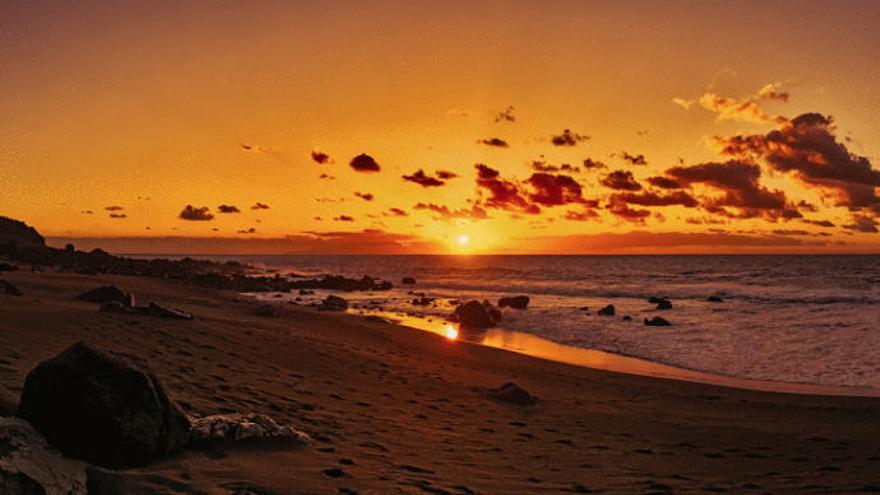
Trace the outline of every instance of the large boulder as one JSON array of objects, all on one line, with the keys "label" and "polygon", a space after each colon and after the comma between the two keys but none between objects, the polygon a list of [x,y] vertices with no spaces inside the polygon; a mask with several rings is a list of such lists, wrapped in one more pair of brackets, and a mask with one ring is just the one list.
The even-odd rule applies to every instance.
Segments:
[{"label": "large boulder", "polygon": [[21,246],[45,247],[45,240],[34,228],[29,226],[23,222],[6,217],[0,215],[0,244],[13,244]]},{"label": "large boulder", "polygon": [[48,444],[44,437],[28,423],[22,419],[10,417],[0,417],[0,495],[87,495],[85,463],[64,458]]},{"label": "large boulder", "polygon": [[610,304],[597,311],[597,314],[601,316],[614,316],[616,313],[616,309],[614,305]]},{"label": "large boulder", "polygon": [[322,302],[318,309],[324,311],[346,311],[348,308],[348,302],[343,298],[333,295],[328,295]]},{"label": "large boulder", "polygon": [[27,375],[20,399],[18,415],[30,422],[54,445],[67,455],[107,467],[123,467],[140,465],[177,450],[186,444],[190,421],[176,403],[169,398],[162,385],[145,363],[135,357],[97,350],[81,342],[39,365]]},{"label": "large boulder", "polygon": [[501,318],[500,312],[495,308],[486,302],[482,303],[472,300],[457,307],[454,312],[453,317],[464,329],[483,329],[495,326]]},{"label": "large boulder", "polygon": [[644,318],[644,326],[671,326],[671,322],[661,317],[657,316],[650,319]]},{"label": "large boulder", "polygon": [[662,299],[664,300],[660,300],[656,307],[657,310],[669,310],[673,309],[673,306],[670,300],[666,299]]},{"label": "large boulder", "polygon": [[76,299],[83,301],[100,304],[111,303],[118,303],[125,307],[131,307],[135,306],[134,296],[119,289],[114,286],[102,286],[79,294]]},{"label": "large boulder", "polygon": [[509,307],[516,309],[526,309],[529,303],[530,299],[529,297],[524,295],[519,296],[501,297],[498,302],[498,305],[500,308]]}]

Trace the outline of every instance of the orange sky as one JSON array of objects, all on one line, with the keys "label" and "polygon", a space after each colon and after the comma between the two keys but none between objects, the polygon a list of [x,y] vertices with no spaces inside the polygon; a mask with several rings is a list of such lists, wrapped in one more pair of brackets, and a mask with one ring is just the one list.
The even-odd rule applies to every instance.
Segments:
[{"label": "orange sky", "polygon": [[[880,5],[875,2],[563,2],[266,2],[255,3],[100,2],[4,2],[0,13],[0,214],[28,221],[46,235],[87,245],[112,245],[122,252],[455,252],[459,253],[686,252],[879,252],[878,144],[871,138],[880,135]],[[366,153],[380,166],[377,172],[354,170],[352,158]],[[204,217],[206,221],[180,218],[187,204]],[[327,164],[312,160],[313,150],[328,154]],[[221,213],[220,205],[234,206],[239,212]],[[507,147],[481,143],[501,139]]]}]

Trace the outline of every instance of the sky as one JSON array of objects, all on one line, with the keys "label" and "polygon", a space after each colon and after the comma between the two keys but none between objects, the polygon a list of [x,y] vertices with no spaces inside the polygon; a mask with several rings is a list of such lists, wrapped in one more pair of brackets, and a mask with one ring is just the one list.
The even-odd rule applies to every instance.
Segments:
[{"label": "sky", "polygon": [[880,143],[880,2],[741,1],[606,1],[520,1],[0,2],[0,214],[33,224],[53,242],[132,253],[547,253],[880,252]]}]

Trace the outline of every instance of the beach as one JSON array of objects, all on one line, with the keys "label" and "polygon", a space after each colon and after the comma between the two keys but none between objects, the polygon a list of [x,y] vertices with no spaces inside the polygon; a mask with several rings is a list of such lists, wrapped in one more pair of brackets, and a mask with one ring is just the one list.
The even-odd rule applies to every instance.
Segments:
[{"label": "beach", "polygon": [[[313,438],[309,446],[263,448],[231,447],[219,452],[186,451],[143,467],[104,474],[123,493],[293,494],[360,493],[466,494],[597,493],[834,493],[880,491],[880,430],[876,426],[880,402],[873,398],[772,393],[616,373],[543,360],[347,314],[323,312],[284,303],[272,318],[254,315],[255,301],[240,294],[143,277],[17,271],[3,275],[24,293],[23,297],[0,296],[0,403],[5,414],[13,412],[27,372],[81,339],[101,349],[120,351],[144,358],[187,414],[197,416],[229,412],[256,411],[290,423]],[[110,284],[135,294],[140,304],[151,300],[193,313],[194,320],[170,320],[143,315],[99,312],[96,305],[74,299],[82,291]],[[512,381],[539,398],[532,406],[496,400],[485,391]]]}]

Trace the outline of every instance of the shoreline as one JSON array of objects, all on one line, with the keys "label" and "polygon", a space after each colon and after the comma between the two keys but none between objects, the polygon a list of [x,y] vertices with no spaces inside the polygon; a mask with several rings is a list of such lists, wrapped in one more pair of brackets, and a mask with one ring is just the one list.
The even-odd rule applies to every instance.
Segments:
[{"label": "shoreline", "polygon": [[[324,312],[281,304],[276,318],[255,315],[256,303],[233,292],[146,277],[19,271],[2,275],[24,292],[24,296],[0,296],[0,411],[12,412],[27,371],[80,339],[106,349],[134,354],[146,360],[187,414],[202,415],[248,410],[273,416],[302,430],[315,440],[311,447],[294,449],[228,449],[217,455],[189,451],[141,468],[117,472],[124,493],[200,493],[226,495],[242,489],[273,495],[296,493],[515,494],[554,493],[818,493],[880,490],[880,433],[876,427],[880,400],[867,397],[802,395],[749,390],[627,374],[560,363],[366,319],[359,315]],[[146,315],[105,313],[73,297],[86,290],[111,284],[136,294],[141,304],[153,301],[193,313],[192,321],[164,319]],[[486,393],[510,381],[539,397],[534,405],[507,404]]]}]

